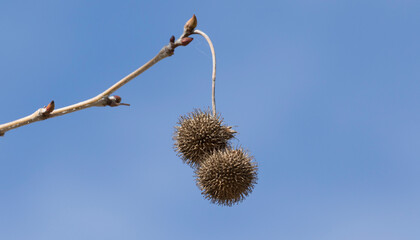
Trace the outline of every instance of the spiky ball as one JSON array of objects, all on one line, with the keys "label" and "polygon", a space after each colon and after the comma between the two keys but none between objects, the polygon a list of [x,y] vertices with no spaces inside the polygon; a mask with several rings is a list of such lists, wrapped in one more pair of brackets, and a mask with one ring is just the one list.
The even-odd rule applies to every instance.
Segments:
[{"label": "spiky ball", "polygon": [[216,204],[231,206],[244,200],[252,191],[257,180],[257,164],[253,161],[253,157],[249,156],[243,149],[239,149],[225,148],[227,149],[218,150],[209,155],[202,163],[199,169],[196,170],[196,178],[197,184],[201,190],[205,198]]},{"label": "spiky ball", "polygon": [[214,151],[215,150],[222,149],[228,146],[228,140],[234,137],[235,131],[223,124],[223,119],[219,116],[214,116],[208,111],[202,111],[198,109],[186,115],[181,116],[177,124],[174,136],[175,143],[174,147],[178,154],[183,160],[186,163],[193,167],[198,167],[202,161],[204,156]]}]

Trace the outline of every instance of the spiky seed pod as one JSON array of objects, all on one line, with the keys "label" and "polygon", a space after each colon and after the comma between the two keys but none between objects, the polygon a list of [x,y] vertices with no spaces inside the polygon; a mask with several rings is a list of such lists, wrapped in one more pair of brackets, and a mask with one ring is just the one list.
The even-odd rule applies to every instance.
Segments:
[{"label": "spiky seed pod", "polygon": [[226,148],[228,145],[228,140],[234,137],[235,131],[230,127],[223,125],[223,119],[219,116],[214,116],[208,111],[202,111],[198,109],[184,116],[181,116],[175,128],[174,138],[175,142],[174,147],[178,154],[183,160],[186,163],[193,167],[198,167],[204,156],[216,150]]},{"label": "spiky seed pod", "polygon": [[248,155],[242,148],[237,149],[227,148],[226,149],[218,150],[207,156],[207,157],[202,163],[199,169],[196,170],[196,179],[198,187],[202,190],[202,195],[213,203],[223,205],[231,206],[244,200],[252,191],[257,181],[257,164],[253,161],[253,157]]}]

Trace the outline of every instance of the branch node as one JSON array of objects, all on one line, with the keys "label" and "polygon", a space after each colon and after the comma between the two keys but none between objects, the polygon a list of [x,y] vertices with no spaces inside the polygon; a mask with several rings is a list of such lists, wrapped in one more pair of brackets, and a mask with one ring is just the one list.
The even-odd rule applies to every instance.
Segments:
[{"label": "branch node", "polygon": [[48,105],[43,107],[43,108],[40,109],[40,113],[43,117],[47,118],[51,113],[52,112],[54,111],[55,105],[54,101],[55,100],[51,101]]},{"label": "branch node", "polygon": [[166,57],[174,55],[174,50],[176,46],[176,44],[170,42],[169,45],[164,46],[161,50],[159,54],[162,59]]},{"label": "branch node", "polygon": [[114,95],[112,96],[108,96],[106,99],[106,105],[112,107],[114,107],[122,105],[126,106],[130,106],[130,104],[125,103],[121,103],[122,98],[120,96]]}]

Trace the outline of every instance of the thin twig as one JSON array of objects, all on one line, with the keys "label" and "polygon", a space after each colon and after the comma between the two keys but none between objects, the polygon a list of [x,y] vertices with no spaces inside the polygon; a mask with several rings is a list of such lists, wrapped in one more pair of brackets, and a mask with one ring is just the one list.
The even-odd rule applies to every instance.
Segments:
[{"label": "thin twig", "polygon": [[197,34],[198,34],[204,37],[207,41],[210,47],[212,55],[212,62],[213,66],[212,73],[212,105],[213,115],[216,116],[216,107],[215,92],[215,88],[216,70],[216,57],[214,47],[210,38],[203,32],[199,30],[196,30],[192,33]]},{"label": "thin twig", "polygon": [[[0,136],[3,136],[7,131],[26,125],[39,121],[67,114],[95,106],[116,106],[114,105],[109,105],[110,95],[111,94],[136,77],[148,69],[161,60],[165,58],[173,55],[176,47],[189,45],[188,44],[193,40],[187,36],[192,34],[197,23],[195,14],[187,23],[184,27],[184,31],[180,38],[175,41],[173,35],[168,45],[164,46],[155,57],[139,68],[116,83],[105,91],[94,97],[84,101],[68,106],[52,111],[47,107],[41,108],[30,115],[14,121],[0,125]],[[123,106],[127,104],[119,104]]]}]

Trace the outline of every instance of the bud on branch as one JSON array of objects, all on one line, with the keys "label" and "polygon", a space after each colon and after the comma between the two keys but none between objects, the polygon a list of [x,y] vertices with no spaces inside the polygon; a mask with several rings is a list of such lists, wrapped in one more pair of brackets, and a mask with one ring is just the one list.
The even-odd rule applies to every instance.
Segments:
[{"label": "bud on branch", "polygon": [[192,18],[188,20],[184,26],[184,29],[185,31],[190,33],[194,31],[194,30],[197,25],[197,19],[195,15],[195,13]]},{"label": "bud on branch", "polygon": [[126,103],[121,103],[121,97],[117,96],[110,96],[116,91],[130,81],[138,76],[161,60],[174,54],[174,49],[179,46],[187,46],[193,39],[188,37],[189,35],[194,34],[194,30],[197,25],[197,19],[195,15],[184,24],[184,33],[177,39],[173,36],[169,39],[169,44],[163,47],[156,56],[140,67],[120,80],[100,94],[84,101],[57,109],[55,109],[54,100],[45,107],[38,109],[33,113],[25,117],[6,123],[0,125],[0,136],[2,136],[8,131],[39,121],[55,117],[60,116],[92,107],[96,107],[109,106],[113,107],[122,105],[129,106],[131,105]]},{"label": "bud on branch", "polygon": [[131,105],[126,103],[121,103],[121,99],[122,100],[120,96],[115,95],[113,96],[108,96],[106,100],[106,105],[109,106],[114,107],[122,105],[129,106]]},{"label": "bud on branch", "polygon": [[194,39],[189,37],[185,37],[181,39],[181,44],[182,46],[186,46]]},{"label": "bud on branch", "polygon": [[50,113],[54,111],[55,105],[54,101],[51,101],[46,107],[44,106],[45,107],[41,109],[41,114],[45,117],[47,117]]}]

